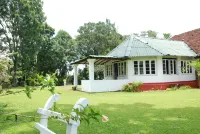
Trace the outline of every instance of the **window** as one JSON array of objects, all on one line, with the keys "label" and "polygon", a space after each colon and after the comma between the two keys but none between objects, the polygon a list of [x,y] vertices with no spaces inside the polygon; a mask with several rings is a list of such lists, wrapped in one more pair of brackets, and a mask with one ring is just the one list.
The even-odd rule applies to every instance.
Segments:
[{"label": "window", "polygon": [[155,60],[146,60],[144,61],[136,61],[132,62],[134,63],[134,75],[138,75],[141,74],[139,75],[147,74],[147,75],[151,74],[155,74],[156,73],[155,68]]},{"label": "window", "polygon": [[106,65],[106,76],[112,76],[113,74],[113,66],[111,65]]},{"label": "window", "polygon": [[188,74],[192,73],[192,67],[188,64],[192,61],[182,60],[181,63],[181,73],[184,74]]},{"label": "window", "polygon": [[118,74],[119,76],[123,76],[126,75],[126,62],[121,62],[119,63],[118,64]]},{"label": "window", "polygon": [[163,74],[177,74],[177,70],[176,68],[177,64],[176,66],[177,62],[176,64],[176,59],[163,59]]}]

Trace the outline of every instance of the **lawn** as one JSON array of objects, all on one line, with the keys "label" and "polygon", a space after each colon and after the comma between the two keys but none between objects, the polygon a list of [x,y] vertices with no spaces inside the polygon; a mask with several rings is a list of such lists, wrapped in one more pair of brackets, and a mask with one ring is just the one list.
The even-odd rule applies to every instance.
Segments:
[{"label": "lawn", "polygon": [[[173,91],[155,91],[136,93],[111,92],[105,93],[92,93],[92,94],[75,91],[68,90],[60,87],[55,90],[61,93],[61,98],[58,102],[58,107],[64,112],[69,112],[77,100],[81,97],[85,97],[89,99],[91,106],[96,108],[100,110],[109,117],[109,122],[105,123],[92,121],[90,125],[83,123],[80,126],[78,130],[79,134],[159,134],[163,133],[168,134],[195,134],[200,133],[200,90],[196,89],[181,90]],[[21,93],[21,94],[5,96],[0,98],[0,103],[8,104],[6,112],[21,113],[27,115],[37,115],[36,110],[39,107],[43,107],[50,94],[48,91],[35,91],[32,95],[32,99],[28,99],[25,94]],[[34,121],[26,118],[20,117],[18,122],[10,121],[4,121],[4,118],[0,117],[0,133],[3,134],[34,134],[38,133],[34,126]],[[52,120],[49,124],[49,128],[58,134],[64,134],[65,132],[66,126],[58,121]],[[19,88],[14,90],[20,90]]]}]

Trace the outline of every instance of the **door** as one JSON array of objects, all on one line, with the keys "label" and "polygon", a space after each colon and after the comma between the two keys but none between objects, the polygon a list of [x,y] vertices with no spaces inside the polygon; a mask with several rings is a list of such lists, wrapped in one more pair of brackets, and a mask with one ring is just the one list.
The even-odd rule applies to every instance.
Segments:
[{"label": "door", "polygon": [[114,79],[116,80],[118,77],[118,63],[115,63],[114,66]]}]

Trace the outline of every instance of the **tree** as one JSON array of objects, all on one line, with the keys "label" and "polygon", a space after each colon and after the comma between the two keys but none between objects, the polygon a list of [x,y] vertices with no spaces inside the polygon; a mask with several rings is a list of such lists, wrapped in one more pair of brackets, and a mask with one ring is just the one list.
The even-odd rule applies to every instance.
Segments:
[{"label": "tree", "polygon": [[76,37],[77,47],[78,52],[80,57],[86,57],[90,55],[102,55],[106,54],[122,42],[123,36],[118,33],[114,23],[111,23],[110,20],[106,19],[106,22],[102,22],[94,23],[90,22],[85,24],[84,25],[79,27],[78,31],[79,35]]},{"label": "tree", "polygon": [[66,31],[62,30],[60,30],[57,34],[53,40],[54,40],[55,46],[54,44],[53,49],[56,55],[54,60],[56,61],[57,67],[59,70],[61,76],[66,76],[68,72],[72,70],[72,68],[70,64],[73,61],[77,58],[75,47],[75,42],[72,38]]},{"label": "tree", "polygon": [[164,38],[167,39],[171,38],[173,36],[169,33],[163,33]]},{"label": "tree", "polygon": [[149,37],[156,38],[157,36],[157,32],[152,30],[147,30],[149,31],[141,31],[140,36],[145,37]]},{"label": "tree", "polygon": [[150,30],[148,30],[147,33],[148,37],[151,37],[156,38],[157,36],[157,32]]},{"label": "tree", "polygon": [[37,72],[43,73],[44,75],[48,73],[54,73],[57,68],[56,66],[56,62],[54,58],[54,56],[56,56],[55,52],[54,54],[53,46],[55,43],[52,38],[53,38],[54,33],[54,29],[47,24],[44,26],[46,27],[45,30],[45,35],[47,36],[44,36],[45,38],[43,42],[43,46],[42,44],[39,52],[37,56]]},{"label": "tree", "polygon": [[12,62],[11,59],[10,59],[8,54],[4,51],[4,52],[0,50],[0,91],[2,87],[2,86],[4,83],[8,83],[10,82],[9,80],[10,76],[9,74],[9,70],[12,66]]},{"label": "tree", "polygon": [[19,70],[23,71],[26,75],[35,70],[36,61],[39,50],[42,42],[43,42],[44,26],[45,19],[44,14],[42,10],[42,1],[40,0],[1,0],[0,5],[0,28],[3,33],[1,37],[3,38],[2,40],[7,47],[9,48],[9,52],[13,54],[11,57],[13,64],[12,72],[13,78],[13,85],[17,85],[17,74]]}]

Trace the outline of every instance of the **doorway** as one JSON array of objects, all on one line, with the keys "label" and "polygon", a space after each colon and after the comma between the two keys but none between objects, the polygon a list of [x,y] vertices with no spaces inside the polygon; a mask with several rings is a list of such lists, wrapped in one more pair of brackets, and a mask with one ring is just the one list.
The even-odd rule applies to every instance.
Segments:
[{"label": "doorway", "polygon": [[114,63],[114,79],[117,80],[118,76],[118,63]]}]

